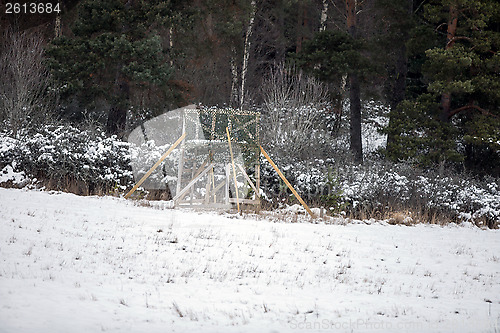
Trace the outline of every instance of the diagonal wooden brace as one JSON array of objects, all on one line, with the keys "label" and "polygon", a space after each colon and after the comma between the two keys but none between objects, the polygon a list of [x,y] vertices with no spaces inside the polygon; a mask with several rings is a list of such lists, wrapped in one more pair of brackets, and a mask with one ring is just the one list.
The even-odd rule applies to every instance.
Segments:
[{"label": "diagonal wooden brace", "polygon": [[186,137],[186,133],[183,133],[181,136],[168,150],[153,166],[139,181],[125,196],[125,198],[129,198],[137,189],[151,174],[168,156],[184,139]]},{"label": "diagonal wooden brace", "polygon": [[210,163],[207,168],[206,168],[189,182],[187,186],[178,193],[176,195],[173,199],[174,203],[176,201],[189,191],[190,188],[213,167],[215,163]]}]

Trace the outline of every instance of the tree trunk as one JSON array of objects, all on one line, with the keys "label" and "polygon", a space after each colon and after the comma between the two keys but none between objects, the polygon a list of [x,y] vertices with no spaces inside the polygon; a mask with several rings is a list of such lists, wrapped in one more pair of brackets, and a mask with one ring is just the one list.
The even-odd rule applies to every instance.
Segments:
[{"label": "tree trunk", "polygon": [[[109,135],[114,135],[123,136],[126,126],[126,122],[127,110],[129,106],[130,94],[130,88],[128,80],[122,72],[123,64],[122,62],[118,62],[115,67],[115,79],[113,87],[113,96],[111,99],[111,105],[106,124],[106,130]],[[125,4],[125,8],[128,12],[134,5],[136,0],[128,0]],[[129,25],[127,21],[121,25],[121,32],[126,33],[129,29]]]},{"label": "tree trunk", "polygon": [[130,96],[130,89],[129,84],[125,76],[118,70],[117,72],[113,89],[114,100],[113,101],[108,115],[106,127],[107,133],[110,135],[120,135],[124,132],[126,125],[126,118],[128,103]]},{"label": "tree trunk", "polygon": [[361,123],[361,112],[360,91],[360,87],[358,75],[355,73],[351,73],[349,77],[349,81],[350,117],[350,149],[353,154],[354,161],[358,163],[363,163],[362,146]]},{"label": "tree trunk", "polygon": [[58,38],[62,36],[61,18],[61,17],[58,13],[55,20],[55,29],[54,27],[55,33],[55,38]]},{"label": "tree trunk", "polygon": [[346,20],[348,33],[353,37],[355,37],[356,31],[356,0],[345,0],[346,2]]},{"label": "tree trunk", "polygon": [[[173,28],[171,25],[168,31],[169,50],[170,53],[173,53]],[[171,58],[170,62],[170,66],[174,67],[173,66],[173,59]]]},{"label": "tree trunk", "polygon": [[[358,163],[363,163],[361,128],[361,112],[360,89],[359,79],[357,73],[353,72],[349,74],[349,85],[350,115],[350,149],[353,155],[354,161]],[[356,0],[346,0],[346,8],[347,26],[348,32],[354,39],[357,38],[356,25]]]},{"label": "tree trunk", "polygon": [[232,107],[237,107],[239,99],[238,98],[238,71],[235,58],[235,52],[234,47],[230,49],[232,54],[230,62],[231,70],[231,88],[229,102]]},{"label": "tree trunk", "polygon": [[305,6],[302,1],[299,1],[297,6],[298,12],[296,30],[296,53],[298,53],[302,50],[303,32],[304,27]]},{"label": "tree trunk", "polygon": [[[447,42],[445,48],[447,51],[453,47],[454,43],[457,26],[458,20],[458,14],[457,5],[454,1],[450,5],[449,14],[449,18],[447,28]],[[449,122],[451,115],[451,92],[444,92],[441,97],[441,111],[440,120],[443,122]]]},{"label": "tree trunk", "polygon": [[241,78],[241,86],[240,105],[240,109],[244,108],[243,107],[245,92],[245,88],[247,76],[248,68],[248,62],[250,50],[250,39],[253,29],[256,11],[256,1],[252,0],[251,5],[251,14],[249,24],[246,32],[244,48],[243,60]]},{"label": "tree trunk", "polygon": [[[389,98],[390,106],[389,123],[388,127],[393,129],[398,107],[401,102],[406,98],[406,82],[408,70],[408,64],[406,43],[409,37],[408,30],[403,30],[403,38],[400,45],[396,50],[397,54],[394,71],[395,78],[393,83],[392,94]],[[394,148],[395,137],[394,137],[395,133],[388,133],[386,148],[390,156]],[[413,10],[413,0],[407,0],[407,14],[411,17]]]},{"label": "tree trunk", "polygon": [[320,31],[325,31],[326,29],[326,24],[328,17],[328,0],[323,0],[323,8],[321,12],[320,25]]}]

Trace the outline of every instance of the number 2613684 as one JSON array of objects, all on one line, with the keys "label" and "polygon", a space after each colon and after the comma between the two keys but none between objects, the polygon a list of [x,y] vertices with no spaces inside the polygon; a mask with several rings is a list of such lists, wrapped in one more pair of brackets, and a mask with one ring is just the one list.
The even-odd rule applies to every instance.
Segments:
[{"label": "number 2613684", "polygon": [[59,14],[61,11],[59,3],[19,3],[7,2],[5,5],[5,14],[52,14],[54,13]]}]

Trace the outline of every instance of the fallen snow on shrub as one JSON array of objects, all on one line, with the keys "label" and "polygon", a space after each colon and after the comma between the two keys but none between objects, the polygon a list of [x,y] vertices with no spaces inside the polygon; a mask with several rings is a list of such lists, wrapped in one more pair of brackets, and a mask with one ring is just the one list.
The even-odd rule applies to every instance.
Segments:
[{"label": "fallen snow on shrub", "polygon": [[[353,165],[341,160],[315,158],[310,160],[290,162],[275,155],[271,156],[304,199],[319,205],[324,195],[331,193],[339,193],[340,201],[338,207],[353,210],[365,207],[374,208],[386,207],[419,209],[421,207],[447,215],[458,222],[465,221],[492,226],[500,222],[500,178],[479,181],[465,175],[453,175],[443,176],[431,171],[425,172],[405,164],[386,164],[368,159],[363,166]],[[122,191],[129,188],[149,170],[149,169],[171,145],[156,145],[154,141],[149,141],[139,146],[124,142],[114,137],[107,137],[104,133],[84,131],[70,126],[44,126],[35,134],[23,133],[16,139],[0,132],[0,182],[20,186],[43,179],[61,183],[59,188],[63,188],[66,180],[82,182],[93,193],[92,189],[108,189],[116,187]],[[265,159],[261,159],[261,188],[271,198],[292,198],[289,191],[273,169]],[[166,170],[176,170],[179,150],[175,150],[144,184],[144,188],[166,188],[166,184],[175,185],[177,175]],[[333,181],[327,181],[329,172]],[[131,174],[133,164],[135,173]]]},{"label": "fallen snow on shrub", "polygon": [[[314,160],[281,166],[287,178],[291,181],[302,196],[310,201],[320,202],[321,197],[329,193],[341,193],[340,205],[352,210],[361,209],[365,207],[371,208],[418,209],[423,208],[441,213],[460,222],[471,222],[481,225],[494,225],[500,223],[500,179],[476,180],[466,175],[453,175],[443,176],[431,171],[425,172],[405,164],[387,164],[380,162],[367,161],[363,166],[346,164],[328,160]],[[276,196],[292,198],[290,193],[280,182],[272,169],[264,163],[262,170],[262,183]],[[333,175],[334,183],[328,182],[328,171]]]},{"label": "fallen snow on shrub", "polygon": [[68,180],[81,182],[90,188],[103,187],[113,187],[119,185],[129,185],[133,180],[130,168],[130,159],[129,144],[119,140],[115,137],[107,137],[104,133],[97,131],[92,132],[78,129],[70,126],[63,126],[47,125],[40,128],[37,133],[27,132],[21,132],[16,139],[10,137],[5,133],[0,133],[0,168],[10,167],[13,173],[21,173],[33,180],[34,178],[48,180],[56,183]]}]

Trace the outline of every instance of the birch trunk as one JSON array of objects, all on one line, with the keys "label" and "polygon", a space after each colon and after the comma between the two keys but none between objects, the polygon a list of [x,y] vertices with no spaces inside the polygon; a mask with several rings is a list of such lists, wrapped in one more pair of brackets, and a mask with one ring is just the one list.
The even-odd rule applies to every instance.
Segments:
[{"label": "birch trunk", "polygon": [[[171,53],[173,50],[173,27],[170,27],[168,31],[169,49]],[[173,66],[173,59],[171,59],[170,62],[170,66]]]},{"label": "birch trunk", "polygon": [[254,22],[255,18],[256,8],[256,1],[252,0],[251,5],[251,14],[249,24],[246,32],[244,48],[243,61],[241,77],[241,88],[240,105],[240,109],[244,108],[243,107],[245,92],[245,86],[247,78],[248,64],[249,55],[250,51],[250,39],[253,29]]},{"label": "birch trunk", "polygon": [[62,36],[61,19],[60,15],[58,13],[55,20],[55,38],[58,38]]},{"label": "birch trunk", "polygon": [[328,18],[328,13],[327,15],[328,9],[328,0],[323,0],[323,8],[321,13],[320,24],[320,31],[325,31],[326,29],[326,22]]},{"label": "birch trunk", "polygon": [[237,107],[236,106],[238,102],[238,72],[235,59],[235,51],[232,47],[232,51],[233,55],[232,54],[230,62],[231,70],[231,75],[232,79],[231,86],[230,100],[229,101],[231,106]]}]

